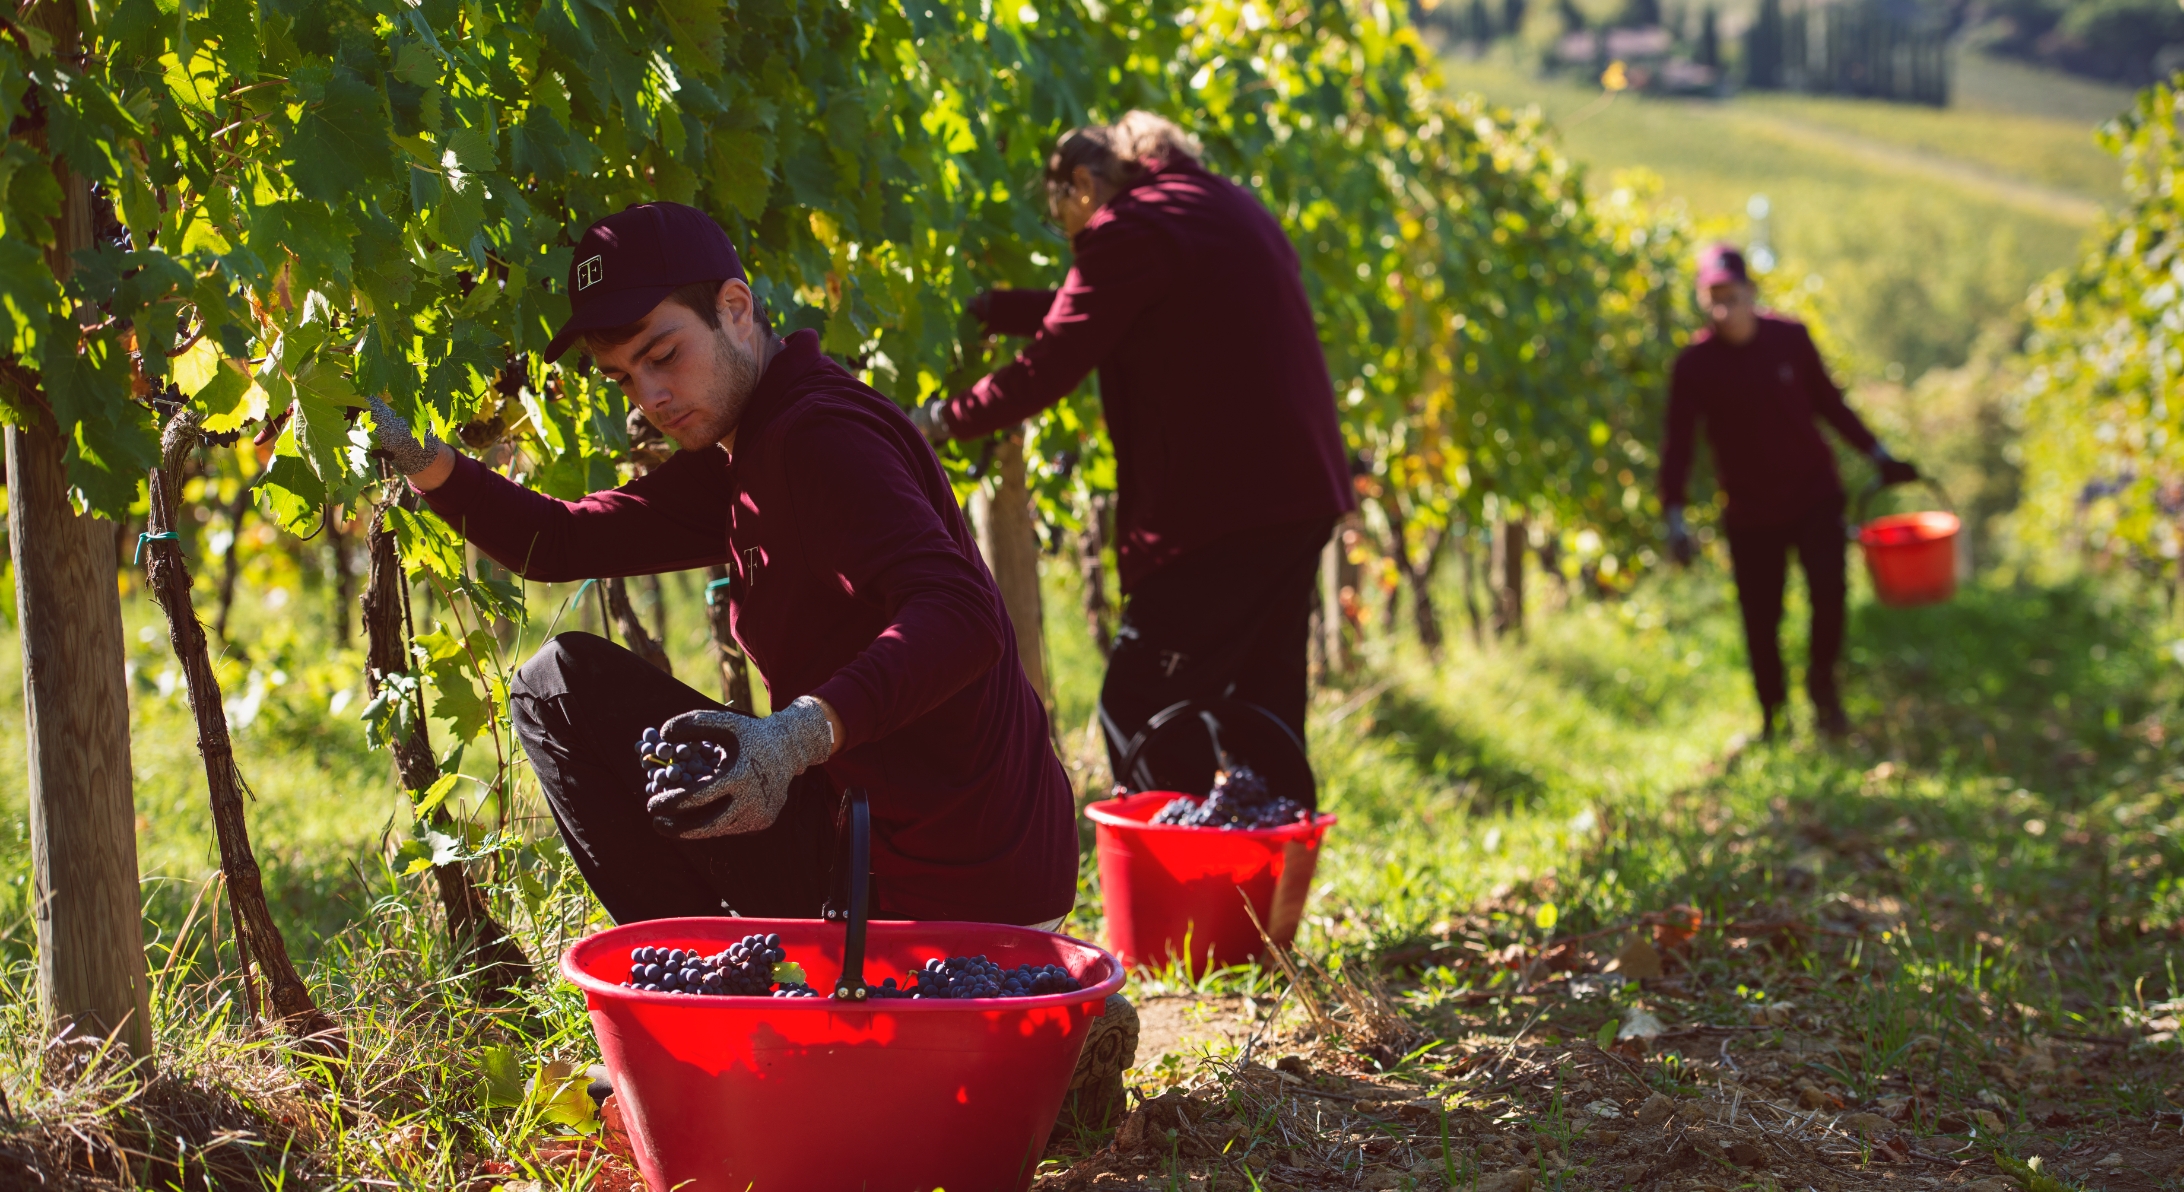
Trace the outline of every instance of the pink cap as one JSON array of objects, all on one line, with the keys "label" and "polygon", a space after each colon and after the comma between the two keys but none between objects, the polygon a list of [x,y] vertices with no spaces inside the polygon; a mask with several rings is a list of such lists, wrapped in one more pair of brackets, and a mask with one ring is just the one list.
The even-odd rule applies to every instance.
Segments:
[{"label": "pink cap", "polygon": [[1701,250],[1698,261],[1696,284],[1702,288],[1733,282],[1748,283],[1750,278],[1744,254],[1736,247],[1726,243],[1718,243]]}]

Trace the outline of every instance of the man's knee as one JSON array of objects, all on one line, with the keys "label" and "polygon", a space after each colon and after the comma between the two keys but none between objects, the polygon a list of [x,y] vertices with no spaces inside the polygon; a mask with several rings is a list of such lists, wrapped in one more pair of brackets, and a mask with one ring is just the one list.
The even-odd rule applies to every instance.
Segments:
[{"label": "man's knee", "polygon": [[578,675],[596,663],[600,649],[619,649],[596,635],[580,631],[569,631],[558,634],[546,642],[516,672],[511,681],[511,695],[549,697],[568,693]]}]

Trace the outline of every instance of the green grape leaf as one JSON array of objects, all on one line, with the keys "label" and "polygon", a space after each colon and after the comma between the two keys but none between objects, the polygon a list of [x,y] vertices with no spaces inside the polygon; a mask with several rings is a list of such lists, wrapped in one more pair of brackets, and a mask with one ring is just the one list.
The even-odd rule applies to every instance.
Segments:
[{"label": "green grape leaf", "polygon": [[405,564],[422,567],[443,579],[458,579],[464,574],[464,543],[437,515],[394,507],[387,510],[386,517],[396,533],[399,551]]},{"label": "green grape leaf", "polygon": [[326,86],[323,100],[308,107],[283,146],[291,153],[288,173],[300,195],[326,203],[343,202],[363,192],[372,179],[387,174],[391,147],[383,97],[377,89],[344,71],[335,74]]},{"label": "green grape leaf", "polygon": [[350,383],[337,366],[323,359],[311,361],[294,376],[294,431],[305,460],[326,487],[332,489],[345,479],[348,471],[344,452],[348,442],[348,426],[344,410],[361,404]]},{"label": "green grape leaf", "polygon": [[526,1100],[526,1089],[519,1058],[512,1049],[504,1045],[492,1044],[484,1049],[481,1056],[481,1074],[483,1079],[482,1100],[487,1106],[497,1108],[522,1106]]},{"label": "green grape leaf", "polygon": [[360,716],[366,726],[367,745],[372,748],[382,748],[407,737],[414,727],[418,681],[414,675],[396,672],[380,675],[380,691],[365,707]]},{"label": "green grape leaf", "polygon": [[449,721],[455,741],[470,742],[492,721],[494,704],[490,698],[481,698],[476,686],[477,668],[496,655],[497,645],[490,635],[480,630],[459,638],[442,628],[416,637],[415,645],[424,661],[424,672],[434,693],[429,708],[432,717]]},{"label": "green grape leaf", "polygon": [[754,129],[722,129],[711,133],[709,150],[713,184],[717,193],[747,219],[756,220],[763,215],[772,185],[771,170],[774,148],[773,138],[763,131]]},{"label": "green grape leaf", "polygon": [[720,53],[725,34],[722,0],[656,0],[658,7],[674,34],[670,42],[681,54],[700,61],[712,59]]},{"label": "green grape leaf", "polygon": [[455,789],[463,777],[455,772],[444,773],[426,790],[420,794],[413,792],[413,815],[420,821],[427,819],[448,797]]},{"label": "green grape leaf", "polygon": [[36,243],[11,235],[0,239],[0,349],[19,359],[36,359],[41,339],[51,324],[51,314],[61,301],[61,292]]},{"label": "green grape leaf", "polygon": [[259,495],[260,507],[270,519],[291,533],[299,535],[311,534],[317,531],[327,494],[326,485],[305,461],[296,455],[277,452],[268,467],[258,475],[253,487]]}]

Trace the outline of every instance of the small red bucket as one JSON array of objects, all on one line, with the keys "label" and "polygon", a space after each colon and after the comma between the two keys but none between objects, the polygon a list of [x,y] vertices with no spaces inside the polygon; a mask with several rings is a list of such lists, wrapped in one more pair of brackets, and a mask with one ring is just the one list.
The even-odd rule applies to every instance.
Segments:
[{"label": "small red bucket", "polygon": [[1956,540],[1962,526],[1957,514],[1939,510],[1880,516],[1864,523],[1857,536],[1879,600],[1893,607],[1908,607],[1948,601],[1954,594],[1957,583]]},{"label": "small red bucket", "polygon": [[1337,817],[1318,813],[1310,822],[1269,829],[1209,829],[1147,823],[1177,793],[1148,791],[1090,804],[1085,813],[1094,822],[1109,945],[1127,966],[1186,959],[1193,971],[1245,963],[1261,956],[1265,947],[1252,913],[1277,945],[1286,946],[1293,938],[1305,906],[1322,839]]},{"label": "small red bucket", "polygon": [[622,988],[632,950],[640,946],[683,947],[710,954],[751,933],[779,933],[789,960],[803,966],[813,987],[828,990],[843,967],[845,931],[839,923],[723,917],[655,920],[608,929],[576,943],[561,958],[561,974],[584,990],[593,1026],[644,1178],[656,1192],[931,1192],[1019,1192],[1029,1185],[1061,1106],[1089,1026],[1124,979],[1118,960],[1095,946],[1034,929],[965,922],[872,922],[867,925],[864,967],[867,980],[905,976],[931,957],[983,954],[1000,965],[1060,964],[1085,986],[1077,992],[1014,999],[902,1000],[848,1004],[827,998],[692,997]]}]

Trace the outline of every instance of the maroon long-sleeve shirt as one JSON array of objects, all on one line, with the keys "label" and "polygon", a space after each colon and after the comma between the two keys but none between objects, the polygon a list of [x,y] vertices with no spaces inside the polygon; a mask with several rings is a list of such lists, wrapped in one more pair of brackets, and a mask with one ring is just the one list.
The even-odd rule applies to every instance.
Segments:
[{"label": "maroon long-sleeve shirt", "polygon": [[1060,291],[996,291],[986,325],[996,333],[1035,335],[1016,359],[947,404],[948,420],[957,437],[975,437],[1023,421],[1063,398],[1097,367],[1107,429],[1116,454],[1119,580],[1125,592],[1162,563],[1229,533],[1349,511],[1356,506],[1330,380],[1294,250],[1277,221],[1250,192],[1178,156],[1103,205],[1074,240],[1074,262]]},{"label": "maroon long-sleeve shirt", "polygon": [[1702,330],[1678,356],[1673,369],[1658,489],[1664,508],[1685,504],[1699,424],[1703,423],[1719,486],[1729,498],[1724,520],[1733,527],[1790,525],[1821,501],[1843,495],[1833,455],[1816,423],[1824,419],[1843,439],[1862,452],[1871,453],[1878,440],[1845,402],[1804,326],[1791,319],[1762,314],[1755,337],[1741,346]]},{"label": "maroon long-sleeve shirt", "polygon": [[758,668],[775,708],[808,693],[827,701],[840,716],[844,740],[825,768],[836,787],[863,786],[871,798],[879,907],[888,916],[1032,923],[1066,914],[1074,901],[1077,847],[1071,786],[1050,746],[1047,717],[1020,665],[1004,606],[935,456],[901,410],[822,355],[814,332],[793,334],[762,375],[739,424],[734,458],[715,448],[685,451],[625,486],[566,503],[528,490],[466,457],[427,499],[437,513],[493,559],[530,579],[551,582],[729,565],[733,633]]}]

